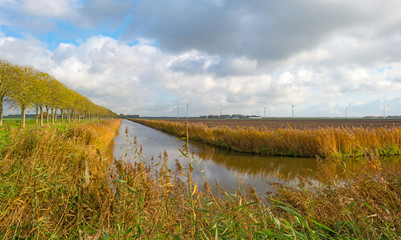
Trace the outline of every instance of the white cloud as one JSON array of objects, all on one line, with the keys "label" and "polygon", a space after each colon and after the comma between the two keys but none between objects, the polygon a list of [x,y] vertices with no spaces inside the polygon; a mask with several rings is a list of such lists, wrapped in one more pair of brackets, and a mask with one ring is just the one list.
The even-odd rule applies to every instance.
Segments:
[{"label": "white cloud", "polygon": [[[174,108],[178,103],[190,102],[192,115],[216,113],[223,107],[225,113],[235,113],[256,114],[256,108],[261,114],[263,105],[270,107],[276,116],[289,116],[288,105],[297,104],[297,116],[310,114],[328,116],[342,113],[345,104],[356,104],[354,109],[367,107],[365,104],[375,99],[391,98],[396,99],[401,88],[401,64],[376,65],[372,68],[354,64],[337,64],[330,68],[316,59],[327,59],[331,55],[322,50],[311,50],[281,63],[271,71],[265,66],[259,66],[257,61],[243,57],[235,58],[225,62],[226,66],[239,68],[238,74],[216,74],[215,67],[221,65],[221,58],[196,51],[191,51],[178,54],[173,54],[161,51],[158,47],[147,45],[145,41],[141,44],[131,46],[110,37],[100,36],[91,37],[77,45],[62,43],[53,51],[48,50],[44,44],[33,38],[24,40],[4,36],[0,37],[0,55],[11,61],[20,64],[30,64],[39,69],[50,73],[71,88],[87,96],[95,102],[119,113],[138,113],[142,115],[176,115]],[[172,68],[173,64],[177,69],[178,63],[187,67],[184,71]],[[310,63],[304,66],[299,62]],[[360,114],[367,113],[361,109]],[[193,60],[193,64],[185,65]],[[388,108],[395,109],[395,105]]]},{"label": "white cloud", "polygon": [[[291,103],[297,104],[296,116],[309,115],[331,116],[342,113],[346,104],[355,115],[375,115],[368,113],[378,107],[381,99],[391,99],[388,108],[395,112],[401,101],[398,97],[401,90],[401,35],[399,28],[401,21],[401,2],[397,0],[381,1],[377,0],[355,1],[308,0],[273,1],[254,0],[250,1],[225,0],[207,1],[133,1],[91,0],[83,2],[77,0],[33,1],[0,0],[0,7],[8,10],[0,19],[8,33],[0,33],[0,56],[18,64],[30,64],[41,70],[54,74],[59,80],[95,101],[117,112],[176,116],[174,108],[178,102],[191,103],[191,113],[195,115],[218,113],[221,106],[226,113],[238,113],[253,114],[264,106],[270,107],[276,116],[289,116]],[[53,29],[59,28],[59,34],[64,30],[58,21],[80,28],[89,28],[96,32],[96,28],[125,29],[127,23],[132,22],[121,35],[121,39],[98,34],[73,43],[55,43],[49,51],[45,34],[42,40],[34,32],[49,33]],[[19,32],[15,26],[30,28],[10,37],[9,30]]]},{"label": "white cloud", "polygon": [[50,0],[52,1],[44,0],[23,0],[23,6],[26,12],[27,13],[34,16],[38,16],[42,18],[62,18],[67,16],[71,14],[76,9],[78,0]]},{"label": "white cloud", "polygon": [[47,71],[51,69],[52,65],[48,60],[52,53],[46,49],[45,44],[40,41],[36,39],[30,38],[26,40],[10,37],[2,36],[4,37],[0,37],[0,56],[8,60],[17,64],[24,65],[28,65],[41,66],[43,71]]}]

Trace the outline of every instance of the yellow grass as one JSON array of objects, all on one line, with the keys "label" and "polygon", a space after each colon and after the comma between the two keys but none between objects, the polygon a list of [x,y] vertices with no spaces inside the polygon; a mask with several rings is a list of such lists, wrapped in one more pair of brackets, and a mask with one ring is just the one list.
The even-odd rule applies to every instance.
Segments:
[{"label": "yellow grass", "polygon": [[[401,206],[400,169],[386,169],[373,157],[360,172],[352,172],[338,167],[337,162],[325,161],[319,169],[323,186],[312,187],[307,181],[301,181],[301,185],[293,188],[278,188],[274,198],[260,199],[252,188],[239,191],[235,194],[227,194],[218,186],[214,188],[207,184],[195,183],[190,176],[191,169],[184,169],[177,161],[177,170],[168,169],[166,153],[160,162],[149,165],[141,161],[139,157],[131,161],[119,160],[112,161],[107,149],[120,125],[120,120],[74,126],[64,131],[49,128],[41,129],[37,128],[12,132],[9,143],[0,153],[0,238],[7,239],[295,239],[316,239],[347,238],[376,239],[380,238],[395,239],[401,236]],[[338,179],[339,173],[348,175],[344,180]],[[134,150],[139,155],[140,150]]]},{"label": "yellow grass", "polygon": [[[401,152],[401,128],[397,127],[379,128],[364,128],[356,127],[348,128],[342,127],[336,128],[332,127],[316,129],[304,129],[282,128],[276,130],[266,129],[257,129],[236,127],[236,129],[225,127],[217,127],[209,128],[207,125],[199,123],[188,123],[189,138],[199,141],[241,152],[246,152],[269,155],[303,156],[312,157],[317,156],[326,157],[362,156],[373,151],[379,155],[399,155]],[[186,123],[182,122],[167,121],[145,120],[134,120],[137,122],[177,136],[185,136]]]}]

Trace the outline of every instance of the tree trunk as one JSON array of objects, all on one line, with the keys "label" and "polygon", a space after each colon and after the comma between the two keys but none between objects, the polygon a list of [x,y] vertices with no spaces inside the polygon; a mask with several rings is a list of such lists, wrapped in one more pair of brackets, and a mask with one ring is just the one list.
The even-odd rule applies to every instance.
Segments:
[{"label": "tree trunk", "polygon": [[71,111],[68,111],[68,122],[71,123]]},{"label": "tree trunk", "polygon": [[36,107],[36,109],[35,120],[37,125],[39,119],[39,115],[38,111],[39,111],[38,107]]},{"label": "tree trunk", "polygon": [[58,118],[57,113],[57,109],[58,111],[57,106],[54,111],[55,111],[54,117],[54,121],[56,124],[57,120],[57,116]]},{"label": "tree trunk", "polygon": [[62,109],[60,109],[61,113],[61,123],[63,123],[64,115],[64,110]]},{"label": "tree trunk", "polygon": [[4,125],[3,124],[3,98],[1,98],[0,101],[0,126]]},{"label": "tree trunk", "polygon": [[25,128],[25,114],[26,106],[21,106],[21,128]]},{"label": "tree trunk", "polygon": [[42,128],[43,124],[43,108],[41,105],[40,110],[40,125]]},{"label": "tree trunk", "polygon": [[47,112],[46,120],[48,124],[49,122],[49,108],[50,107],[46,106],[46,114]]},{"label": "tree trunk", "polygon": [[53,125],[54,123],[54,108],[51,108],[51,119]]}]

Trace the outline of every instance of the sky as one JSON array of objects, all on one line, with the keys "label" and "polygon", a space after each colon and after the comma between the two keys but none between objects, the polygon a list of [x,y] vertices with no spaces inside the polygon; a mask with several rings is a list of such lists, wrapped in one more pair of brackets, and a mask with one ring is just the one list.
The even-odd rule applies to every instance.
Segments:
[{"label": "sky", "polygon": [[285,1],[263,0],[131,0],[0,0],[0,57],[16,64],[29,65],[51,74],[68,87],[89,98],[96,104],[103,106],[119,114],[139,114],[143,116],[177,116],[178,108],[181,116],[186,115],[186,107],[188,103],[189,116],[228,114],[265,115],[269,117],[290,117],[293,104],[295,117],[344,117],[347,109],[348,117],[382,116],[385,107],[385,115],[401,115],[401,0],[368,0],[360,1],[338,0],[289,0]]}]

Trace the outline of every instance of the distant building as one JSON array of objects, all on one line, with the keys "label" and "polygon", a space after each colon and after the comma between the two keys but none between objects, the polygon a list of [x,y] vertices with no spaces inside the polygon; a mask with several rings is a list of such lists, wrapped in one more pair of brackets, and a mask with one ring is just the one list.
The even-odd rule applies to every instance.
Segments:
[{"label": "distant building", "polygon": [[140,118],[140,115],[128,115],[120,114],[119,117],[120,118],[126,119],[135,118]]},{"label": "distant building", "polygon": [[234,114],[230,117],[233,119],[240,119],[244,118],[244,115],[240,114]]}]

